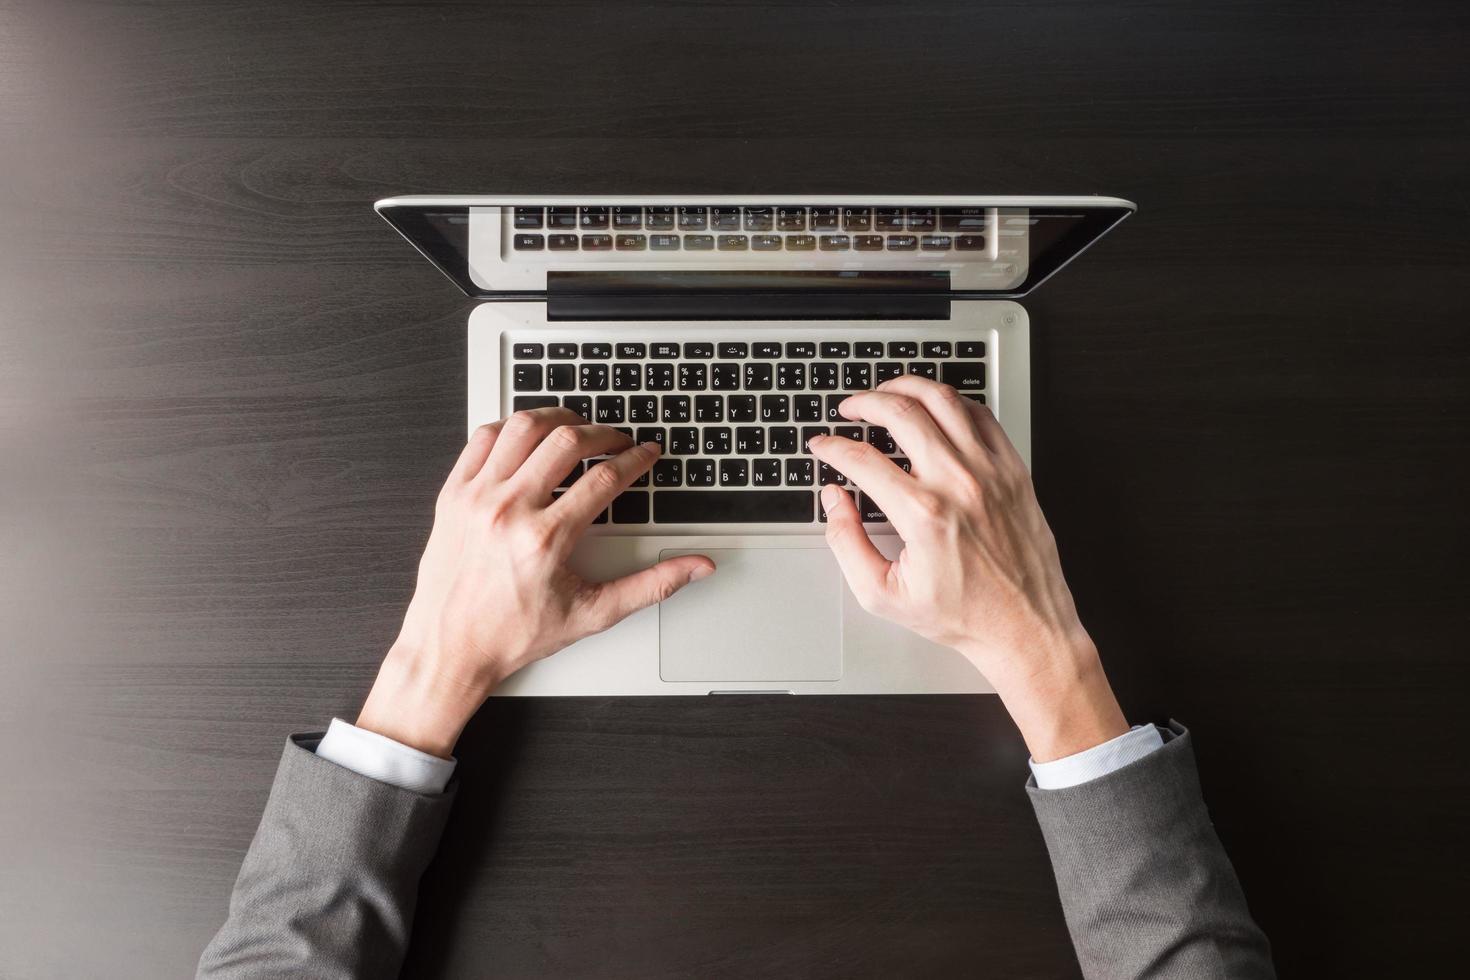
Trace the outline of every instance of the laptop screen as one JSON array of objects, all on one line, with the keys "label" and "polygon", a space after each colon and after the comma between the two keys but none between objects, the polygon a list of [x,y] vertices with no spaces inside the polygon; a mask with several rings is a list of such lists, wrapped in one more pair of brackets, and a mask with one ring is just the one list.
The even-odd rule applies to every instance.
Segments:
[{"label": "laptop screen", "polygon": [[377,202],[377,211],[468,296],[490,299],[535,298],[574,280],[582,292],[605,281],[610,289],[674,290],[719,284],[726,291],[808,290],[946,293],[955,298],[1024,296],[1133,211],[1131,203],[1111,198],[748,198],[453,198],[405,197]]}]

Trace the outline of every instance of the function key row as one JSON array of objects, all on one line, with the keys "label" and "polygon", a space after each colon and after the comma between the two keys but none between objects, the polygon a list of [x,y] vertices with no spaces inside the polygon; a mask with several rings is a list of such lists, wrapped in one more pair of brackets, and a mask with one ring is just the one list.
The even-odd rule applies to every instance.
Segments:
[{"label": "function key row", "polygon": [[638,233],[598,234],[520,232],[513,235],[513,248],[518,251],[727,251],[822,251],[826,252],[863,251],[913,251],[936,252],[986,250],[986,237],[982,234],[893,234],[826,235],[796,234],[646,234]]},{"label": "function key row", "polygon": [[513,207],[513,222],[515,229],[615,230],[744,231],[918,231],[984,232],[988,222],[986,207],[932,208],[876,207],[738,207],[734,206],[592,207],[563,206],[559,207]]},{"label": "function key row", "polygon": [[791,342],[764,341],[752,342],[684,342],[617,342],[552,343],[526,342],[512,344],[512,355],[515,360],[573,360],[579,357],[585,360],[609,360],[615,355],[620,359],[711,359],[717,355],[723,359],[777,359],[783,357],[794,359],[808,359],[820,356],[830,358],[915,358],[921,355],[926,358],[985,358],[986,346],[983,341],[899,341],[821,342],[799,341]]}]

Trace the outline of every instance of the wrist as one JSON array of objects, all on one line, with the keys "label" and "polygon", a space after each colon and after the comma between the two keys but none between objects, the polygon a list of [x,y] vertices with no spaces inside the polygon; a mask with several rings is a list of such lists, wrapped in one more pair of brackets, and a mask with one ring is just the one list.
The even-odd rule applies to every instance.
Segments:
[{"label": "wrist", "polygon": [[1040,667],[1025,675],[991,679],[1036,763],[1052,761],[1098,746],[1130,730],[1104,671],[1095,647],[1085,636],[1068,644],[1062,654],[1039,658]]},{"label": "wrist", "polygon": [[494,686],[469,686],[445,675],[418,653],[396,643],[386,656],[357,720],[357,727],[372,731],[439,758],[450,758],[460,733]]}]

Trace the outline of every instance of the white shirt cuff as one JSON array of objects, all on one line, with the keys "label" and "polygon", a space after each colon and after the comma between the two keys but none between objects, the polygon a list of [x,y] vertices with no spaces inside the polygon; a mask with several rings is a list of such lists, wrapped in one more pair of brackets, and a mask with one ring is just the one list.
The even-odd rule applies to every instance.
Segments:
[{"label": "white shirt cuff", "polygon": [[318,756],[366,777],[412,791],[427,794],[442,793],[457,765],[454,759],[445,760],[420,751],[377,733],[362,729],[335,717],[315,751]]},{"label": "white shirt cuff", "polygon": [[1062,789],[1082,784],[1118,770],[1150,754],[1163,746],[1163,738],[1155,725],[1134,726],[1130,731],[1104,743],[1066,757],[1044,763],[1036,763],[1033,759],[1029,764],[1037,786],[1044,790]]}]

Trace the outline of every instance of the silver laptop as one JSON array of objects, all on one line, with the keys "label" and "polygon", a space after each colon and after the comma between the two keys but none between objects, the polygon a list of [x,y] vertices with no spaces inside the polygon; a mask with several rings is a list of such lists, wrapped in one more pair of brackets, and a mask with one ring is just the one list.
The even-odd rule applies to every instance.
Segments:
[{"label": "silver laptop", "polygon": [[[523,408],[558,405],[665,447],[650,476],[618,498],[580,543],[572,562],[589,579],[611,579],[680,552],[712,556],[718,573],[516,675],[497,692],[502,695],[586,695],[970,693],[993,690],[967,659],[864,612],[847,589],[825,542],[818,486],[847,481],[804,452],[809,435],[830,432],[867,441],[905,467],[903,452],[880,427],[852,424],[836,412],[842,398],[903,373],[937,378],[991,407],[1024,457],[1030,458],[1028,317],[1017,301],[1135,210],[1129,201],[1099,197],[396,197],[377,202],[376,211],[476,303],[468,322],[468,429]],[[879,549],[893,557],[903,546],[880,510],[856,488],[849,488]]]}]

